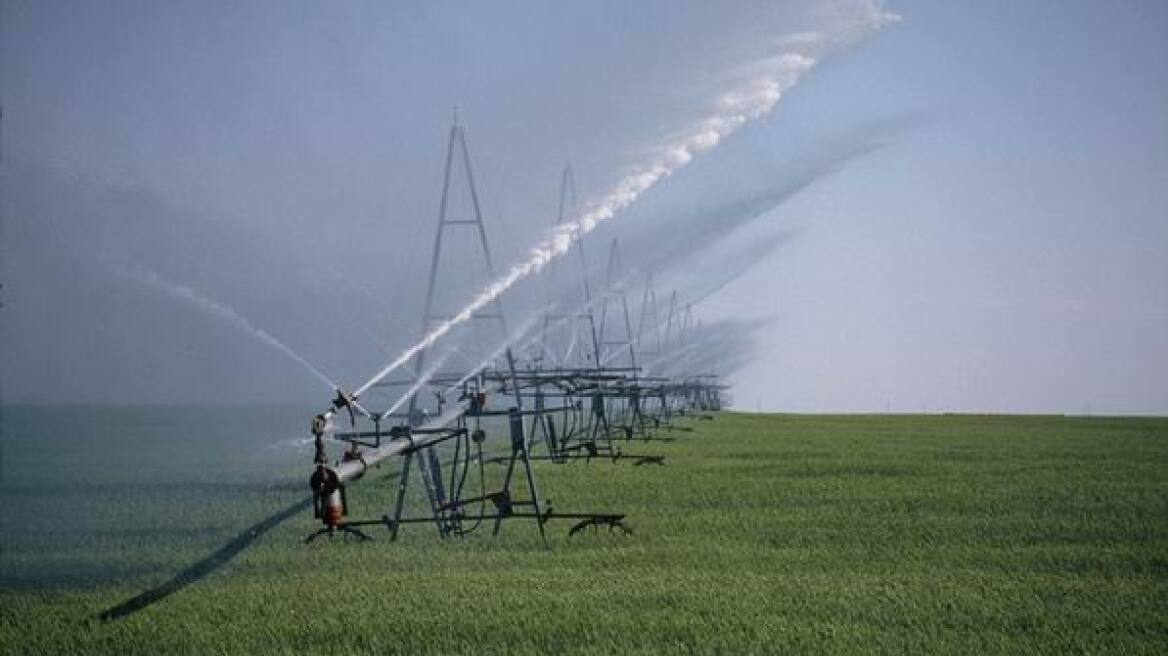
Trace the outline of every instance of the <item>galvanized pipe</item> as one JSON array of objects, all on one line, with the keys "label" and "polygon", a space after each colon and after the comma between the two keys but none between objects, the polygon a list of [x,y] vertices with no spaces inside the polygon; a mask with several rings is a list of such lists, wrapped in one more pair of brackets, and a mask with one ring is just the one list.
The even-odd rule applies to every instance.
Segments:
[{"label": "galvanized pipe", "polygon": [[[368,469],[390,458],[404,453],[418,444],[414,439],[396,438],[380,447],[361,452],[359,458],[340,462],[329,468],[336,474],[339,482],[343,483],[359,477]],[[442,428],[456,419],[467,410],[465,402],[456,405],[433,420],[422,425],[420,429],[426,430]]]}]

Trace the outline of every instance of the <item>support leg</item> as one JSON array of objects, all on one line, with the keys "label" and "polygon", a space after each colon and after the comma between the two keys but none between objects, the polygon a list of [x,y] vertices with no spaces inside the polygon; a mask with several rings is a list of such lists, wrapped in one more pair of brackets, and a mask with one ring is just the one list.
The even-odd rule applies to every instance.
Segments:
[{"label": "support leg", "polygon": [[[509,460],[502,488],[502,491],[509,496],[510,490],[510,486],[515,464],[517,450],[513,450]],[[493,535],[498,535],[500,531],[502,521],[504,516],[501,508],[496,515],[493,531]]]},{"label": "support leg", "polygon": [[396,541],[397,537],[407,489],[410,466],[413,456],[413,452],[411,451],[406,453],[403,459],[402,468],[400,474],[397,494],[393,518],[390,528],[391,532],[391,541]]},{"label": "support leg", "polygon": [[522,452],[523,462],[531,496],[534,505],[538,529],[545,548],[548,547],[544,527],[544,523],[542,514],[544,511],[542,507],[530,459],[525,448]]}]

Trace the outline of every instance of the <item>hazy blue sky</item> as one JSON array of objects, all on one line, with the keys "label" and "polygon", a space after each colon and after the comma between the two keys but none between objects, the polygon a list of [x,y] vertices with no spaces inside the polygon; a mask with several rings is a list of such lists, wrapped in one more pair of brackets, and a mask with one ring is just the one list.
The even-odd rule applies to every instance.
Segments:
[{"label": "hazy blue sky", "polygon": [[717,299],[718,312],[749,305],[766,288],[766,302],[754,304],[779,316],[759,363],[738,375],[740,403],[795,409],[932,409],[1079,412],[1168,412],[1168,38],[1168,4],[1160,2],[900,2],[889,4],[905,19],[850,54],[814,71],[768,123],[767,133],[801,132],[904,110],[923,110],[935,119],[898,143],[856,161],[782,206],[767,219],[806,227],[799,238]]},{"label": "hazy blue sky", "polygon": [[[1166,2],[979,2],[589,3],[417,4],[6,2],[0,5],[0,97],[3,103],[3,386],[8,400],[115,402],[324,400],[320,383],[226,318],[147,283],[152,272],[232,307],[346,385],[358,383],[417,335],[426,261],[438,205],[444,140],[456,103],[467,132],[498,261],[516,262],[554,220],[561,166],[572,161],[583,201],[598,198],[654,148],[708,113],[790,35],[828,32],[880,6],[902,18],[835,52],[804,75],[771,112],[662,183],[586,241],[597,285],[610,238],[620,237],[629,276],[656,269],[660,296],[677,286],[689,297],[729,283],[694,307],[707,329],[737,343],[750,333],[749,362],[730,376],[738,406],[780,410],[977,410],[1168,413],[1168,17]],[[452,305],[487,281],[465,262],[450,284]],[[541,295],[531,284],[504,299],[521,322]]]}]

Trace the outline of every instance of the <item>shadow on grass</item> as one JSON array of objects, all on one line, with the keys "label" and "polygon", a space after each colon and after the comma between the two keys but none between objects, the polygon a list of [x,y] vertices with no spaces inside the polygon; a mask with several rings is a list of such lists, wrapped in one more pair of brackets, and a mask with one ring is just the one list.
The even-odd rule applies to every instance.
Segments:
[{"label": "shadow on grass", "polygon": [[163,584],[145,591],[134,597],[101,613],[98,617],[103,622],[113,621],[135,613],[163,599],[208,575],[227,563],[261,536],[284,521],[309,508],[312,503],[312,497],[306,497],[250,527],[215,552],[185,569]]}]

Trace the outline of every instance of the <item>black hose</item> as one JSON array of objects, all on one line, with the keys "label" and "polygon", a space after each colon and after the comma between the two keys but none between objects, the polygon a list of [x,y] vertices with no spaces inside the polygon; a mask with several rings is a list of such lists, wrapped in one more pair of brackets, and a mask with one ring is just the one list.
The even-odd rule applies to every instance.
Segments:
[{"label": "black hose", "polygon": [[480,475],[479,508],[475,522],[470,528],[460,531],[459,534],[463,535],[471,533],[477,530],[481,525],[486,510],[485,506],[486,500],[484,462],[482,447],[482,443],[476,443],[477,457]]}]

